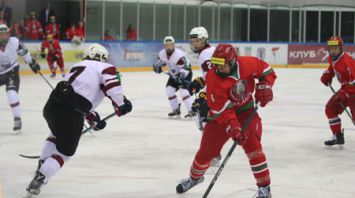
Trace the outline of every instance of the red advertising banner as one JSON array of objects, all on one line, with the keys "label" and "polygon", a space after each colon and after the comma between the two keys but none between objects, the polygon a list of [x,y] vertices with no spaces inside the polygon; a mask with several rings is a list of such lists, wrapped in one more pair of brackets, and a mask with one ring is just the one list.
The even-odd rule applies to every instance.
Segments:
[{"label": "red advertising banner", "polygon": [[[325,45],[317,45],[303,44],[305,45],[299,44],[289,44],[288,47],[288,64],[327,64],[328,60],[328,53],[327,46]],[[353,46],[344,46],[344,51],[348,53],[355,59],[355,46],[351,45]]]}]

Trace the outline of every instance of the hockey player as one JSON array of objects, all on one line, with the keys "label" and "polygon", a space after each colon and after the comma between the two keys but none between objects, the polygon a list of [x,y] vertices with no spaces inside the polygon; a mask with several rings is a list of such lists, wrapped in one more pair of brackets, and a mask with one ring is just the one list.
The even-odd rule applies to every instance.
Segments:
[{"label": "hockey player", "polygon": [[61,73],[64,78],[65,74],[64,67],[64,62],[60,45],[59,40],[53,38],[53,35],[49,34],[47,35],[47,39],[42,42],[41,47],[41,57],[43,58],[47,57],[45,55],[45,51],[46,47],[48,49],[47,60],[48,64],[52,74],[51,75],[51,76],[53,79],[56,75],[56,68],[58,68],[54,66],[55,61],[56,62],[60,69]]},{"label": "hockey player", "polygon": [[74,65],[66,76],[64,81],[59,82],[50,95],[48,100],[44,108],[43,113],[51,132],[44,144],[40,158],[39,164],[34,177],[26,189],[30,195],[38,195],[42,185],[47,183],[75,153],[81,136],[85,115],[94,129],[99,130],[105,128],[105,122],[100,119],[98,115],[94,110],[102,101],[106,94],[111,100],[117,116],[122,116],[128,113],[132,110],[132,105],[130,101],[124,97],[120,81],[116,74],[116,67],[108,63],[109,52],[104,47],[98,44],[93,44],[88,47],[84,53],[84,60]]},{"label": "hockey player", "polygon": [[31,56],[29,52],[22,42],[18,38],[14,37],[10,37],[9,29],[6,24],[1,24],[0,27],[0,86],[6,85],[6,92],[9,104],[11,107],[14,118],[14,125],[13,130],[19,133],[22,127],[21,118],[21,112],[19,98],[18,93],[20,84],[19,71],[19,67],[18,56],[22,56],[24,60],[30,67],[35,74],[41,69],[39,65]]},{"label": "hockey player", "polygon": [[[274,71],[267,63],[255,57],[247,57],[237,56],[235,50],[232,45],[226,44],[219,44],[213,54],[211,61],[213,67],[207,72],[206,79],[206,94],[209,110],[207,119],[209,120],[204,128],[200,148],[196,154],[190,170],[190,177],[181,181],[176,188],[178,193],[183,193],[204,180],[203,175],[210,165],[211,160],[219,154],[224,144],[231,138],[239,144],[243,149],[248,158],[258,189],[258,193],[257,198],[270,198],[270,178],[266,158],[261,145],[262,126],[261,119],[257,113],[255,113],[245,131],[241,131],[254,109],[254,103],[253,94],[255,89],[255,102],[260,104],[263,108],[273,97],[272,86],[276,78]],[[259,80],[255,86],[255,79]]]},{"label": "hockey player", "polygon": [[175,39],[171,36],[166,36],[164,39],[164,48],[160,51],[156,62],[153,66],[154,71],[159,74],[162,72],[162,67],[166,65],[168,68],[169,79],[166,85],[166,91],[172,111],[172,112],[168,114],[169,117],[180,116],[180,106],[179,102],[175,93],[179,90],[181,96],[183,100],[185,107],[188,112],[185,116],[185,118],[192,117],[196,115],[191,109],[193,99],[189,93],[187,89],[187,85],[191,82],[192,77],[191,66],[188,60],[184,51],[175,47]]},{"label": "hockey player", "polygon": [[336,36],[332,36],[327,42],[329,53],[329,59],[328,57],[329,66],[327,70],[325,70],[321,78],[321,82],[326,86],[331,85],[333,77],[336,76],[342,87],[330,98],[325,107],[325,113],[329,121],[330,128],[333,134],[332,138],[323,143],[328,146],[337,145],[342,145],[345,143],[344,138],[344,134],[341,125],[341,120],[339,115],[342,114],[346,107],[350,108],[352,116],[352,121],[355,122],[355,62],[348,54],[343,51],[343,41],[340,37]]}]

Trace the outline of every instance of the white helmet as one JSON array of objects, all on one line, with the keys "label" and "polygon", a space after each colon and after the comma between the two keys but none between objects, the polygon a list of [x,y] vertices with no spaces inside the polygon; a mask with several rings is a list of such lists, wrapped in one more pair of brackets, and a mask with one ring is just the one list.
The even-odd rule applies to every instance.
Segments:
[{"label": "white helmet", "polygon": [[175,38],[174,40],[173,36],[166,36],[164,39],[163,43],[166,44],[174,44],[175,42]]},{"label": "white helmet", "polygon": [[208,39],[208,33],[206,29],[204,27],[200,26],[201,27],[196,27],[192,28],[192,29],[189,34],[189,38],[191,39],[195,38]]},{"label": "white helmet", "polygon": [[6,24],[0,24],[0,33],[9,32],[9,28],[8,27]]},{"label": "white helmet", "polygon": [[94,60],[102,62],[108,62],[109,54],[109,53],[106,48],[99,44],[96,43],[91,45],[85,50],[84,54],[84,58],[89,58],[90,60]]}]

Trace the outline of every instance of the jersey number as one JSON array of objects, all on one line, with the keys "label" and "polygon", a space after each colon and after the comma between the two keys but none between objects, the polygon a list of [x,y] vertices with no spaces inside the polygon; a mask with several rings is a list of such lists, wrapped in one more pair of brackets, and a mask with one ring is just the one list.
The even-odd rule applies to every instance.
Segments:
[{"label": "jersey number", "polygon": [[70,71],[70,73],[73,73],[71,77],[70,76],[69,81],[70,85],[85,69],[85,67],[83,66],[76,66],[78,67],[73,67]]}]

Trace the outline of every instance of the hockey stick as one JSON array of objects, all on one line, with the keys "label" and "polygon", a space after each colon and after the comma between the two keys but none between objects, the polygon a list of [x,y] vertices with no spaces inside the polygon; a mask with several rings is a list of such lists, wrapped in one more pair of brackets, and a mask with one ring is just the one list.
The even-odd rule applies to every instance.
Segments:
[{"label": "hockey stick", "polygon": [[[37,155],[37,156],[28,155],[20,154],[19,154],[19,156],[30,159],[38,159],[41,157]],[[105,117],[102,121],[105,121],[115,116],[116,113],[115,112]],[[90,131],[92,128],[90,127],[91,128],[86,128],[86,129],[82,131],[81,135],[82,133],[82,135]]]},{"label": "hockey stick", "polygon": [[[355,120],[354,122],[350,113],[347,108],[346,108],[342,102],[340,102],[341,107],[343,108],[348,116],[352,121],[352,122],[355,126]],[[329,86],[331,90],[333,93],[333,94],[337,94],[336,93],[334,89],[330,83]]]},{"label": "hockey stick", "polygon": [[38,71],[38,72],[40,75],[49,86],[53,89],[55,88],[50,84],[50,83],[44,76],[41,72],[42,71]]},{"label": "hockey stick", "polygon": [[[221,173],[227,162],[231,156],[235,149],[238,144],[238,142],[236,141],[234,141],[233,145],[232,145],[222,163],[219,168],[215,174],[214,178],[213,178],[203,196],[203,198],[207,198],[208,195],[212,188],[216,182]],[[257,104],[254,109],[247,119],[244,125],[241,130],[243,132],[249,125],[251,121],[258,109],[258,108]]]},{"label": "hockey stick", "polygon": [[[183,84],[184,85],[185,85],[189,86],[191,83],[191,81],[189,81],[183,78],[179,78],[179,80],[181,80]],[[172,74],[171,74],[167,72],[162,72],[167,75],[175,80],[175,79]]]}]

